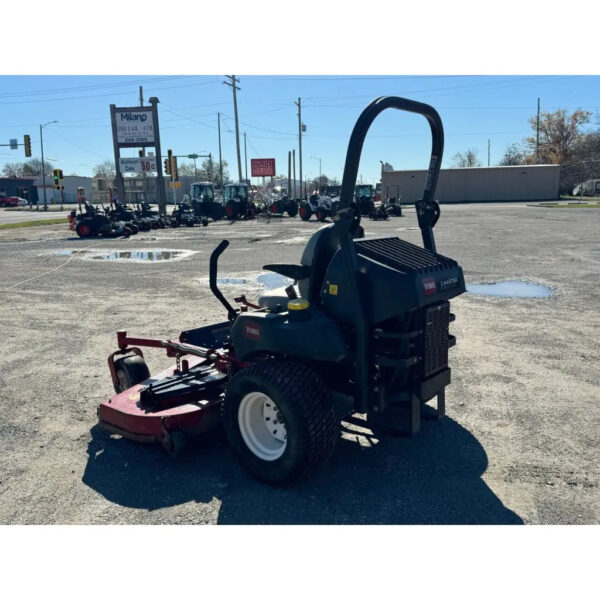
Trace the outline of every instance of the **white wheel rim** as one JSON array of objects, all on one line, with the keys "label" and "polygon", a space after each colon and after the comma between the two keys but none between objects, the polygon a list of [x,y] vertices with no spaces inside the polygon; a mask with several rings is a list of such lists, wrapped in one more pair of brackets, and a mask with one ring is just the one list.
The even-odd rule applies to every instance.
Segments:
[{"label": "white wheel rim", "polygon": [[282,413],[274,402],[266,395],[261,392],[251,392],[243,397],[238,410],[238,423],[242,437],[246,445],[253,454],[264,461],[274,461],[283,455],[287,444],[287,432]]}]

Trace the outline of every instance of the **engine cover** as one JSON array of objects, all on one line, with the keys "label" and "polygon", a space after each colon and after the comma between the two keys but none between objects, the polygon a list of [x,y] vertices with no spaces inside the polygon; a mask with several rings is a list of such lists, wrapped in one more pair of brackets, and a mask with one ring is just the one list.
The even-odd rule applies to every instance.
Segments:
[{"label": "engine cover", "polygon": [[[395,237],[353,240],[358,260],[358,285],[362,296],[366,319],[371,324],[376,324],[399,314],[450,299],[465,292],[465,285],[462,269],[456,261]],[[354,323],[357,308],[353,299],[347,271],[342,252],[338,250],[331,261],[321,288],[320,299],[327,313],[340,322],[348,324]]]}]

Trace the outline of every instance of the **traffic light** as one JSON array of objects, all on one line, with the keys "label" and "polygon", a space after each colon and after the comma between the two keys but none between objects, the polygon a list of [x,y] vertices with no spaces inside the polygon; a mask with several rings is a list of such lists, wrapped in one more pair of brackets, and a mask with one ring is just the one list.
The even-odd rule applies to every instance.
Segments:
[{"label": "traffic light", "polygon": [[60,184],[60,183],[63,178],[63,173],[61,169],[54,169],[53,172],[53,177],[54,185],[56,189],[64,189]]},{"label": "traffic light", "polygon": [[173,156],[171,160],[172,160],[172,164],[173,180],[176,181],[178,180],[178,178],[177,157]]},{"label": "traffic light", "polygon": [[165,172],[167,175],[171,175],[172,154],[172,150],[168,150],[168,157],[165,159],[164,164],[165,168]]},{"label": "traffic light", "polygon": [[24,135],[24,141],[25,155],[26,157],[30,157],[32,156],[31,147],[31,142],[30,135]]}]

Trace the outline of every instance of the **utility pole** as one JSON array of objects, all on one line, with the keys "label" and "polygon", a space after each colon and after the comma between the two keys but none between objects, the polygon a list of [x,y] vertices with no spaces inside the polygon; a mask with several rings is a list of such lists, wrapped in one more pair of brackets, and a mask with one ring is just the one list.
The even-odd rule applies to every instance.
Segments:
[{"label": "utility pole", "polygon": [[235,122],[236,144],[237,151],[238,171],[239,181],[242,182],[241,157],[240,149],[239,130],[238,117],[237,102],[237,98],[236,91],[241,90],[236,84],[239,83],[239,79],[236,78],[235,75],[226,75],[225,77],[229,78],[231,82],[224,81],[222,83],[231,87],[233,92],[234,112]]},{"label": "utility pole", "polygon": [[245,178],[246,182],[248,180],[247,165],[247,153],[246,136],[246,132],[244,132],[244,147],[245,167]]},{"label": "utility pole", "polygon": [[539,164],[539,140],[540,118],[540,98],[538,98],[537,101],[537,124],[536,131],[537,129],[536,136],[536,164]]},{"label": "utility pole", "polygon": [[165,185],[162,168],[162,158],[160,142],[160,133],[157,105],[159,101],[157,97],[150,97],[149,102],[152,107],[152,115],[155,140],[154,148],[157,167],[156,188],[157,186],[157,197],[159,208],[159,213],[162,215],[166,215],[166,194]]},{"label": "utility pole", "polygon": [[43,190],[44,202],[44,210],[46,211],[48,210],[47,205],[47,197],[45,181],[45,166],[44,159],[43,136],[43,128],[48,125],[53,123],[57,123],[59,121],[51,121],[40,126],[40,133],[41,153],[42,165],[41,163],[42,177]]},{"label": "utility pole", "polygon": [[[142,169],[141,177],[142,175],[144,195],[144,200],[147,201],[147,189],[148,183],[146,178],[147,176],[146,172]],[[143,107],[143,86],[139,85],[139,97],[140,107]],[[146,154],[145,147],[142,147],[139,153],[140,158],[144,158]]]},{"label": "utility pole", "polygon": [[295,149],[293,149],[292,152],[293,177],[292,182],[292,190],[288,190],[288,194],[292,194],[292,198],[295,199],[297,198],[296,193],[296,164]]},{"label": "utility pole", "polygon": [[302,163],[302,129],[301,106],[301,98],[299,96],[298,102],[294,103],[298,106],[298,117],[299,139],[299,176],[300,194],[300,198],[303,199],[303,186]]},{"label": "utility pole", "polygon": [[490,139],[488,139],[488,158],[487,165],[489,168],[490,164]]},{"label": "utility pole", "polygon": [[220,113],[218,113],[218,133],[219,155],[219,162],[220,174],[221,192],[223,189],[223,166],[222,161],[221,142],[221,138],[220,117]]},{"label": "utility pole", "polygon": [[288,151],[288,193],[291,186],[291,162],[292,152],[290,151]]}]

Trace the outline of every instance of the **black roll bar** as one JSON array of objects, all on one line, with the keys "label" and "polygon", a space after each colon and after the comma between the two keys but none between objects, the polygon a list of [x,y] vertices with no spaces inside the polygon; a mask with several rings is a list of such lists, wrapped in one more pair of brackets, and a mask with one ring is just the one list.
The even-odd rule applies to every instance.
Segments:
[{"label": "black roll bar", "polygon": [[358,171],[364,140],[373,121],[383,111],[390,108],[421,114],[429,121],[432,137],[432,150],[422,199],[415,203],[419,224],[422,234],[424,247],[432,252],[436,251],[433,228],[440,214],[439,206],[434,197],[442,159],[444,141],[443,126],[437,111],[429,105],[399,97],[386,96],[375,99],[363,110],[356,123],[350,138],[347,152],[340,197],[340,207],[336,214],[335,223],[340,239],[341,250],[349,276],[349,286],[359,308],[355,313],[356,353],[355,357],[356,371],[355,395],[357,400],[356,409],[360,412],[367,412],[369,405],[370,367],[369,330],[363,298],[362,287],[359,283],[358,260],[350,232],[358,227],[352,206]]},{"label": "black roll bar", "polygon": [[386,109],[391,108],[423,115],[429,123],[432,137],[432,150],[422,199],[416,203],[419,226],[421,229],[424,247],[435,252],[435,243],[433,235],[433,227],[439,217],[439,206],[434,199],[443,153],[444,141],[443,126],[439,115],[433,107],[426,104],[395,96],[383,96],[374,100],[365,108],[355,124],[349,143],[344,170],[340,200],[340,210],[349,207],[353,201],[355,187],[364,140],[371,125],[377,116]]}]

